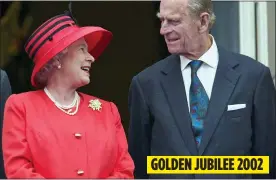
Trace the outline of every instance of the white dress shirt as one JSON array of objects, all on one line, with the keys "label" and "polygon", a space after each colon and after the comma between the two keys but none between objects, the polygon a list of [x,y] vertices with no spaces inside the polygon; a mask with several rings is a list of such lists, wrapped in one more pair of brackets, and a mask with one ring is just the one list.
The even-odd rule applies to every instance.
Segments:
[{"label": "white dress shirt", "polygon": [[[212,44],[208,51],[203,54],[198,60],[204,61],[200,67],[197,72],[198,77],[200,80],[210,100],[211,96],[212,90],[218,64],[219,58],[217,46],[213,36],[211,36],[212,40]],[[183,56],[180,56],[181,64],[181,69],[185,87],[189,110],[190,108],[190,101],[189,94],[191,82],[191,69],[189,63],[189,62],[193,61]]]}]

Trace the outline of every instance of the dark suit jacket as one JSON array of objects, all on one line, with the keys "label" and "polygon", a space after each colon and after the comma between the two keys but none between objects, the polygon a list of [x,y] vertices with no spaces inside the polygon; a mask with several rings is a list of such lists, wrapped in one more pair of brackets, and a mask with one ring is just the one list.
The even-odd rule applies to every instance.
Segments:
[{"label": "dark suit jacket", "polygon": [[[239,155],[269,155],[271,160],[270,163],[271,171],[276,169],[274,162],[276,147],[276,96],[275,89],[269,69],[260,63],[246,56],[229,52],[219,47],[219,61],[214,83],[207,116],[204,121],[205,125],[202,142],[199,148],[196,147],[191,127],[191,122],[183,80],[180,68],[180,56],[172,55],[156,63],[143,71],[133,78],[130,88],[129,97],[130,122],[129,131],[129,151],[135,163],[135,178],[141,178],[251,178],[252,175],[146,175],[146,155],[226,155],[230,156]],[[246,104],[246,108],[233,111],[227,111],[227,105],[232,105],[235,104]],[[272,178],[272,174],[258,177],[256,178]]]},{"label": "dark suit jacket", "polygon": [[0,86],[0,122],[1,134],[1,138],[0,143],[1,141],[0,158],[0,179],[2,179],[6,178],[4,168],[2,149],[2,130],[4,109],[5,103],[7,99],[11,94],[11,88],[9,80],[7,75],[6,72],[0,69],[0,81],[1,79]]}]

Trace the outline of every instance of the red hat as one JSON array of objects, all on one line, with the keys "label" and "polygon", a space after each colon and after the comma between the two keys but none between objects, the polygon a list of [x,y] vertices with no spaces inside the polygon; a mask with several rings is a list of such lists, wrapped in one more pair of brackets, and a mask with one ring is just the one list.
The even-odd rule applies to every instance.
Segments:
[{"label": "red hat", "polygon": [[73,18],[68,14],[63,14],[54,17],[48,20],[35,30],[31,36],[30,36],[25,45],[25,50],[29,56],[35,63],[31,78],[31,82],[34,87],[37,87],[34,80],[35,75],[40,71],[40,69],[56,55],[77,40],[84,37],[88,46],[88,52],[96,59],[98,58],[110,42],[112,38],[112,34],[111,32],[100,27],[91,26],[85,27],[79,27],[75,22]]}]

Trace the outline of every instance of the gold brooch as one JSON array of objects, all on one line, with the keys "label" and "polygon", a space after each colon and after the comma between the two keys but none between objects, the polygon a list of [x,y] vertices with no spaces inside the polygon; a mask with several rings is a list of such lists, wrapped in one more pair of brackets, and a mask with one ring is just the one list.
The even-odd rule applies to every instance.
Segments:
[{"label": "gold brooch", "polygon": [[99,110],[103,107],[101,105],[103,104],[97,99],[93,99],[95,100],[90,100],[89,102],[89,106],[88,107],[92,108],[94,110],[101,111]]}]

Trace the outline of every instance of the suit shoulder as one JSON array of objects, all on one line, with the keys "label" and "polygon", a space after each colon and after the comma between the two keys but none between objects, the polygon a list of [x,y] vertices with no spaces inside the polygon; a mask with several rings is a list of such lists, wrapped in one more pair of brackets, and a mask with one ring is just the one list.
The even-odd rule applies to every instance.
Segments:
[{"label": "suit shoulder", "polygon": [[4,78],[7,78],[7,74],[6,71],[5,71],[1,69],[0,70],[0,76],[1,82],[2,82]]},{"label": "suit shoulder", "polygon": [[5,73],[5,71],[1,69],[0,70],[0,74],[2,78],[2,75],[6,74]]},{"label": "suit shoulder", "polygon": [[174,57],[175,59],[175,55],[171,55],[167,57],[163,59],[162,59],[155,63],[149,66],[137,74],[135,77],[139,78],[139,80],[147,80],[153,78],[158,75],[159,75],[160,71],[166,67],[169,61],[173,59]]},{"label": "suit shoulder", "polygon": [[265,65],[250,57],[249,56],[238,53],[233,52],[229,52],[233,58],[234,59],[238,60],[238,61],[240,64],[243,70],[248,71],[250,71],[252,73],[260,73],[258,72],[262,71],[267,68]]},{"label": "suit shoulder", "polygon": [[2,73],[3,74],[7,73],[2,69],[0,67],[0,73],[2,77]]}]

